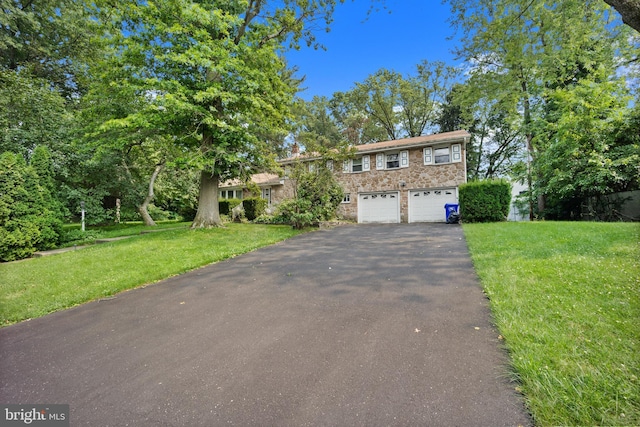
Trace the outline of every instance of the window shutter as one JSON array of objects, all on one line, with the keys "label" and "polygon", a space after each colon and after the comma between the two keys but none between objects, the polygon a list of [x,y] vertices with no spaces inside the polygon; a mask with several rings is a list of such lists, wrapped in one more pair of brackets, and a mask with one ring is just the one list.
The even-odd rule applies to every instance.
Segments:
[{"label": "window shutter", "polygon": [[424,149],[424,164],[427,165],[432,164],[432,149],[431,147],[427,147],[425,148]]},{"label": "window shutter", "polygon": [[343,173],[347,173],[350,172],[350,161],[343,161]]},{"label": "window shutter", "polygon": [[365,171],[369,171],[370,169],[370,156],[367,155],[362,157],[362,170]]},{"label": "window shutter", "polygon": [[452,154],[452,162],[461,162],[462,160],[461,153],[462,155],[461,148],[461,144],[454,144],[451,146]]},{"label": "window shutter", "polygon": [[384,168],[384,162],[385,158],[384,154],[380,153],[376,155],[376,169],[379,170],[383,170]]},{"label": "window shutter", "polygon": [[406,150],[400,152],[400,167],[404,168],[409,166],[409,152]]},{"label": "window shutter", "polygon": [[328,170],[333,172],[334,168],[333,170],[333,160],[327,160],[326,165],[326,167]]}]

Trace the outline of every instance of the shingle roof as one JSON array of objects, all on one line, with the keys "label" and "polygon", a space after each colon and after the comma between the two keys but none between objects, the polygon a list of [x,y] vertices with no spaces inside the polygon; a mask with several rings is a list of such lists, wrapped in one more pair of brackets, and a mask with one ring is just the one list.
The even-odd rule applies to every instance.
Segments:
[{"label": "shingle roof", "polygon": [[375,143],[360,145],[355,147],[358,152],[367,152],[384,150],[392,148],[405,148],[405,147],[434,145],[440,143],[457,141],[466,139],[471,136],[466,130],[459,130],[457,131],[435,134],[397,140],[385,141]]},{"label": "shingle roof", "polygon": [[[383,141],[379,142],[354,146],[358,153],[366,153],[380,151],[385,151],[391,149],[409,148],[419,146],[427,146],[450,142],[460,141],[468,139],[471,135],[466,130],[459,130],[455,131],[401,139],[397,140]],[[298,160],[312,160],[320,156],[315,153],[305,153],[298,156],[280,160],[280,163],[289,163]]]},{"label": "shingle roof", "polygon": [[[444,143],[467,140],[471,136],[467,131],[463,130],[442,133],[402,139],[360,145],[354,146],[358,153],[366,153],[396,149],[435,145]],[[281,179],[277,174],[267,173],[260,173],[252,176],[252,181],[259,185],[276,185],[281,184]],[[319,158],[317,153],[309,154],[305,153],[295,157],[279,160],[281,164],[291,163],[297,160],[311,160]],[[236,179],[221,183],[220,188],[241,187],[245,184],[241,181]]]},{"label": "shingle roof", "polygon": [[[277,174],[267,173],[259,173],[252,175],[251,179],[255,184],[262,185],[276,185],[280,184],[280,178]],[[234,179],[223,182],[219,186],[220,188],[241,187],[245,186],[244,182],[238,179]]]}]

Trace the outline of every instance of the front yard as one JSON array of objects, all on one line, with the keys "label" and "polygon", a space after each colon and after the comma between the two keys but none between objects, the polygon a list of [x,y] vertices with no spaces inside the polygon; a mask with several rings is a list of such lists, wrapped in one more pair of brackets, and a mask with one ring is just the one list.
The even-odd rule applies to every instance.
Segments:
[{"label": "front yard", "polygon": [[467,224],[464,229],[475,267],[481,279],[485,292],[490,299],[493,316],[511,356],[515,378],[538,425],[640,425],[640,225],[627,223],[598,223],[538,222],[527,223]]},{"label": "front yard", "polygon": [[[133,235],[127,239],[51,256],[0,264],[0,327],[13,323],[40,316],[99,298],[109,297],[121,291],[152,283],[218,261],[239,255],[280,241],[300,233],[287,226],[236,224],[228,224],[225,228],[194,230],[183,228],[141,235],[141,227],[133,227],[129,230]],[[108,237],[128,235],[126,229],[119,228],[114,234],[110,231]],[[157,229],[147,227],[148,231]]]},{"label": "front yard", "polygon": [[[536,222],[525,223],[465,224],[464,229],[474,264],[490,302],[495,322],[511,357],[515,384],[522,393],[537,425],[640,425],[640,228],[637,224]],[[137,234],[124,240],[48,257],[0,264],[0,327],[148,284],[300,234],[288,226],[229,224],[227,228],[207,230],[177,229],[143,235]]]}]

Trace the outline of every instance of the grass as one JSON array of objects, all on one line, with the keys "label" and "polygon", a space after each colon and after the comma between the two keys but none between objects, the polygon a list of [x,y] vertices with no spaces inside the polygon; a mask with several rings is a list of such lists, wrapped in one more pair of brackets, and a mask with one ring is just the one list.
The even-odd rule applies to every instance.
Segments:
[{"label": "grass", "polygon": [[[140,235],[137,229],[136,235],[127,239],[93,246],[79,250],[46,257],[30,259],[18,262],[0,264],[0,327],[43,315],[147,284],[280,241],[300,233],[289,226],[238,224],[228,224],[226,228],[196,230],[178,229]],[[105,238],[132,234],[119,229],[110,231],[118,234],[104,233]]]},{"label": "grass", "polygon": [[129,222],[116,225],[106,226],[87,226],[85,232],[80,231],[81,225],[76,223],[65,225],[64,228],[67,235],[65,236],[67,241],[61,246],[64,247],[94,243],[96,240],[101,239],[135,235],[138,234],[178,228],[189,228],[192,222],[164,221],[157,223],[156,227],[150,227],[141,222]]},{"label": "grass", "polygon": [[491,305],[495,321],[510,353],[516,379],[537,425],[545,426],[560,425],[640,425],[640,226],[628,223],[539,222],[531,223],[465,224],[464,230],[475,266]]}]

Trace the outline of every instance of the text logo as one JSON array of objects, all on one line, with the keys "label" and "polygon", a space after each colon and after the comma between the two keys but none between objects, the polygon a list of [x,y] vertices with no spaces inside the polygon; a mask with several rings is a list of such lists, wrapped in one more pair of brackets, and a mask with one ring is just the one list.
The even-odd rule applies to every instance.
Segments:
[{"label": "text logo", "polygon": [[7,405],[0,404],[0,427],[30,426],[41,427],[69,427],[69,405],[63,404],[5,404]]}]

